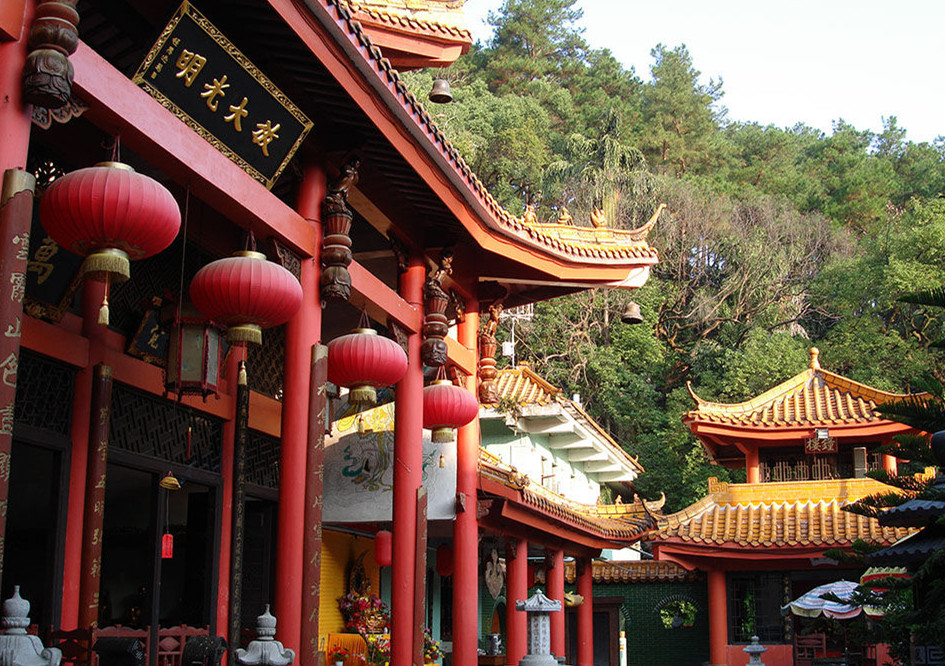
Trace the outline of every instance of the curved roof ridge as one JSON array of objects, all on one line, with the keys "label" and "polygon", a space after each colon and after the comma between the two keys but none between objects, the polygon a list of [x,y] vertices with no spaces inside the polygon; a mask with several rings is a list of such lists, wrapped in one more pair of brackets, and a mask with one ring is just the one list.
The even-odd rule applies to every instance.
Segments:
[{"label": "curved roof ridge", "polygon": [[822,368],[819,362],[819,350],[815,347],[810,349],[811,360],[808,368],[770,389],[750,399],[735,403],[711,402],[700,397],[688,381],[687,388],[697,407],[684,416],[687,421],[703,418],[754,425],[779,425],[828,424],[879,421],[883,419],[875,410],[880,403],[913,397],[920,398],[927,394],[900,394],[875,388]]},{"label": "curved roof ridge", "polygon": [[334,22],[343,25],[348,37],[366,59],[372,63],[381,82],[395,94],[399,102],[421,128],[455,171],[489,214],[480,217],[486,226],[504,236],[553,256],[562,257],[585,264],[606,265],[621,262],[648,266],[658,262],[658,251],[641,239],[649,229],[646,224],[636,230],[599,229],[576,227],[570,229],[594,233],[594,241],[576,239],[563,239],[530,227],[524,220],[513,215],[497,201],[436,124],[431,114],[407,87],[400,75],[356,18],[348,0],[309,0],[333,8]]},{"label": "curved roof ridge", "polygon": [[405,5],[402,12],[390,7],[383,7],[367,3],[362,0],[339,0],[339,2],[347,2],[350,10],[356,13],[363,13],[381,22],[414,30],[422,30],[432,34],[441,33],[454,38],[471,41],[472,33],[468,28],[418,16]]}]

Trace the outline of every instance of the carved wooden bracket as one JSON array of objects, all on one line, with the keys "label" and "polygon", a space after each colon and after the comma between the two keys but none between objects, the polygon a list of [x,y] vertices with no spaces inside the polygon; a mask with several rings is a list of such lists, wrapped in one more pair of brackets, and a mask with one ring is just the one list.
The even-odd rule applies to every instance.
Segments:
[{"label": "carved wooden bracket", "polygon": [[323,308],[330,299],[349,300],[351,289],[351,279],[347,269],[352,260],[350,231],[353,214],[347,205],[347,194],[349,189],[357,183],[360,160],[356,156],[346,163],[339,178],[330,184],[323,206],[324,235],[320,255],[322,270],[320,285]]},{"label": "carved wooden bracket", "polygon": [[279,264],[293,274],[297,279],[301,281],[301,258],[280,242],[275,238],[271,238],[270,241],[274,249],[275,254],[278,260]]},{"label": "carved wooden bracket", "polygon": [[77,49],[79,15],[76,9],[76,0],[39,0],[28,38],[30,51],[25,62],[22,79],[24,101],[34,105],[56,110],[68,104],[71,97],[74,70],[69,57]]},{"label": "carved wooden bracket", "polygon": [[445,249],[441,255],[440,264],[428,274],[423,290],[424,298],[424,318],[422,330],[423,341],[421,347],[421,357],[425,365],[432,367],[440,367],[446,365],[448,358],[445,338],[449,329],[446,311],[450,301],[450,296],[442,285],[444,278],[451,274],[452,253]]},{"label": "carved wooden bracket", "polygon": [[489,318],[479,334],[479,376],[480,380],[479,393],[479,399],[481,404],[498,404],[498,397],[495,380],[497,376],[495,355],[497,351],[498,343],[495,333],[497,329],[503,305],[499,302],[489,307]]}]

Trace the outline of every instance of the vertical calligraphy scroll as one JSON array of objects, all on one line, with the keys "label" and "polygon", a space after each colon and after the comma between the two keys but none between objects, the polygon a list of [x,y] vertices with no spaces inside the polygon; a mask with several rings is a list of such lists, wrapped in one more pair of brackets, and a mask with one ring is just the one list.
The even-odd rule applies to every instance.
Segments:
[{"label": "vertical calligraphy scroll", "polygon": [[322,531],[324,452],[324,441],[326,429],[327,397],[326,391],[328,350],[325,345],[317,344],[312,347],[312,364],[310,378],[310,393],[305,518],[304,560],[302,609],[303,614],[300,662],[302,666],[313,666],[316,662],[318,648]]},{"label": "vertical calligraphy scroll", "polygon": [[9,486],[14,416],[14,404],[20,347],[20,340],[29,246],[29,235],[32,213],[35,178],[27,172],[17,169],[9,169],[4,172],[2,191],[0,195],[0,301],[0,409],[0,578],[2,569]]},{"label": "vertical calligraphy scroll", "polygon": [[249,391],[245,361],[241,361],[239,366],[236,401],[236,420],[234,432],[233,461],[233,486],[230,575],[230,602],[228,635],[232,651],[241,646],[242,585],[243,567],[245,504],[245,452],[248,441],[249,424],[248,420],[249,402]]},{"label": "vertical calligraphy scroll", "polygon": [[88,460],[82,540],[82,576],[80,587],[79,628],[96,627],[98,623],[99,596],[101,576],[102,540],[104,519],[106,478],[112,386],[112,368],[104,364],[97,364],[94,369],[92,388],[92,399],[89,432]]}]

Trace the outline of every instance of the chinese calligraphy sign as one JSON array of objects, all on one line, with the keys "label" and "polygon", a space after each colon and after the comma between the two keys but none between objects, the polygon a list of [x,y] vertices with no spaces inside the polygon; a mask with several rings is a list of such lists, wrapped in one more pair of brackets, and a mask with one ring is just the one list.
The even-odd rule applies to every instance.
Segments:
[{"label": "chinese calligraphy sign", "polygon": [[176,12],[134,76],[133,81],[244,170],[270,189],[313,126],[312,121],[289,99],[201,14],[185,1]]}]

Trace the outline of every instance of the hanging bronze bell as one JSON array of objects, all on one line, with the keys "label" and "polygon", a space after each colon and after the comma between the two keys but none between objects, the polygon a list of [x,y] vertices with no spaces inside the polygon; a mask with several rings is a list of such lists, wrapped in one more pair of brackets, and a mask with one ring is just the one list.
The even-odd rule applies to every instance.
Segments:
[{"label": "hanging bronze bell", "polygon": [[433,83],[433,85],[428,97],[431,102],[441,104],[450,103],[453,98],[450,89],[449,81],[443,78],[436,78]]},{"label": "hanging bronze bell", "polygon": [[627,306],[627,307],[621,316],[621,321],[625,324],[638,324],[643,323],[643,319],[640,306],[635,301],[630,301]]}]

